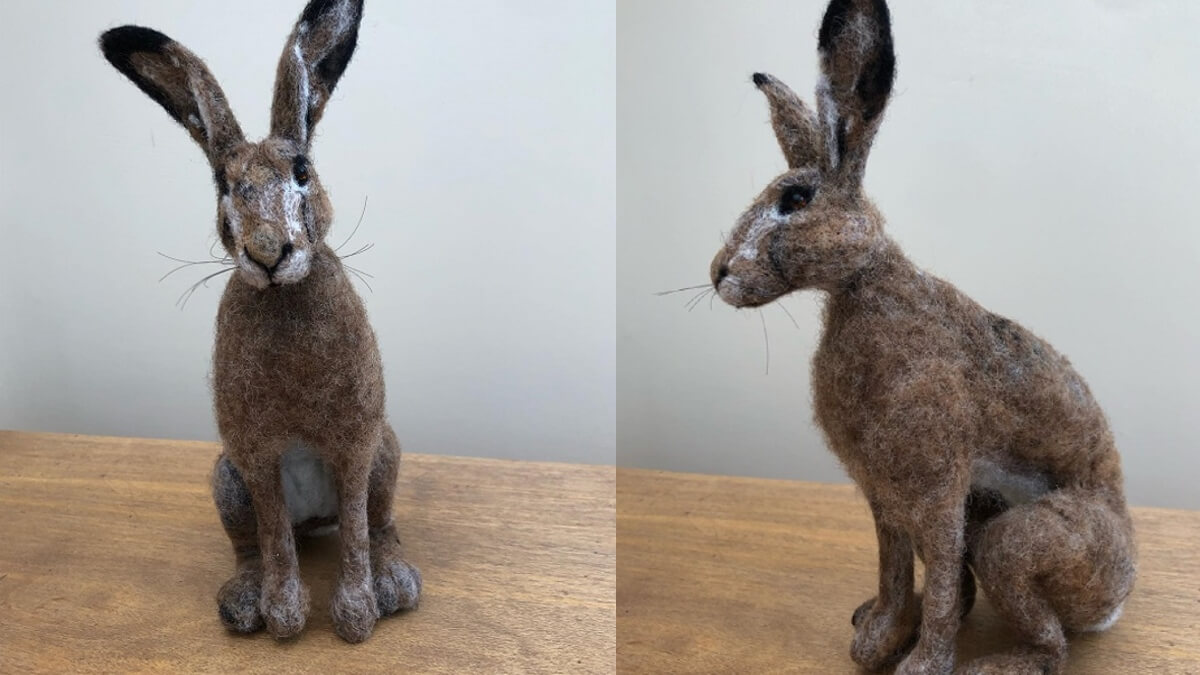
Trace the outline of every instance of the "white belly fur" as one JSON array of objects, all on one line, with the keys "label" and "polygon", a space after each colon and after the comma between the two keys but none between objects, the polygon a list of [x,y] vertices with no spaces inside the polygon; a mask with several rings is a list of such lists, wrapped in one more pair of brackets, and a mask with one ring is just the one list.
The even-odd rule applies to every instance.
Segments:
[{"label": "white belly fur", "polygon": [[298,441],[292,441],[281,459],[281,477],[285,503],[287,507],[293,524],[298,524],[313,518],[336,517],[338,508],[337,491],[332,477],[322,460],[309,448]]},{"label": "white belly fur", "polygon": [[1050,490],[1050,482],[1045,476],[1037,474],[1024,475],[1009,471],[993,462],[985,459],[978,459],[971,463],[971,486],[998,492],[1011,507],[1032,502]]}]

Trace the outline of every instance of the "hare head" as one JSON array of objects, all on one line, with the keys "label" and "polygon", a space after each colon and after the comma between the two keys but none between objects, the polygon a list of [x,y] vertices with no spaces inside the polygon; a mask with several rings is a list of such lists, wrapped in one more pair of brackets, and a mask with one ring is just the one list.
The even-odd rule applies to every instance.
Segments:
[{"label": "hare head", "polygon": [[768,98],[774,129],[789,170],[771,182],[739,219],[730,236],[711,264],[710,275],[715,288],[724,301],[737,307],[762,305],[795,290],[810,288],[834,289],[849,280],[887,246],[880,214],[862,193],[862,181],[868,153],[892,88],[895,66],[889,12],[884,0],[833,0],[827,9],[818,36],[821,73],[816,89],[817,108],[815,112],[784,84],[770,75],[755,73],[752,81]]},{"label": "hare head", "polygon": [[312,0],[305,8],[287,42],[278,67],[271,116],[270,136],[258,143],[247,142],[220,87],[202,60],[168,36],[151,29],[127,25],[104,32],[99,41],[105,57],[184,127],[205,152],[213,171],[218,196],[217,228],[222,245],[237,266],[235,277],[259,289],[301,281],[308,274],[311,262],[332,222],[332,208],[308,156],[315,127],[355,49],[363,5],[362,0]]}]

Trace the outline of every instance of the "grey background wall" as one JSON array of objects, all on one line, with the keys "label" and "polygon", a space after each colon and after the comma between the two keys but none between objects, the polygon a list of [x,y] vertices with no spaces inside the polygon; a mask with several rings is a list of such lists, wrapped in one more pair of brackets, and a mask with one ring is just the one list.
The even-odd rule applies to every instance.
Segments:
[{"label": "grey background wall", "polygon": [[[313,158],[337,211],[331,242],[347,238],[368,198],[361,228],[344,252],[375,243],[352,263],[372,275],[373,292],[360,285],[385,356],[390,417],[409,451],[612,463],[614,440],[614,9],[612,1],[368,1],[358,51],[319,127]],[[166,114],[104,61],[94,43],[102,29],[135,22],[165,31],[208,61],[250,138],[265,135],[275,67],[285,38],[303,6],[302,0],[184,2],[7,0],[0,7],[0,157],[0,428],[200,439],[215,438],[207,380],[214,315],[224,279],[200,289],[181,312],[172,303],[204,270],[197,266],[157,282],[174,265],[155,253],[204,260],[215,237],[215,201],[210,170],[201,152]]]},{"label": "grey background wall", "polygon": [[[1131,502],[1197,508],[1200,382],[1200,230],[1194,198],[1200,179],[1200,127],[1195,124],[1200,88],[1192,66],[1200,61],[1200,5],[1182,0],[1066,0],[1050,3],[943,0],[893,0],[892,9],[899,67],[896,91],[866,174],[867,189],[889,220],[890,231],[918,264],[951,281],[989,308],[1020,321],[1070,356],[1108,413],[1123,454]],[[799,327],[778,307],[763,308],[770,349],[769,374],[759,314],[706,303],[688,313],[685,294],[656,298],[655,291],[702,283],[721,237],[754,194],[785,167],[772,134],[763,97],[750,83],[751,72],[766,69],[810,98],[816,75],[815,37],[824,0],[658,1],[618,0],[618,464],[679,470],[829,481],[846,481],[811,420],[808,364],[818,335],[820,299],[809,291],[783,300]]]}]

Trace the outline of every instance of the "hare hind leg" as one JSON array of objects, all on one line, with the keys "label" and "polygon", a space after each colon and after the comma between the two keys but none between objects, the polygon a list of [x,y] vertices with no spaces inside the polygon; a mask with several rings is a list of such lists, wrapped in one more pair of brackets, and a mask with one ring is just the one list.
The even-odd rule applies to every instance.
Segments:
[{"label": "hare hind leg", "polygon": [[250,633],[260,630],[264,624],[259,608],[262,580],[261,556],[258,542],[256,517],[249,491],[243,478],[223,452],[216,461],[212,481],[213,497],[223,526],[232,544],[236,560],[236,572],[218,591],[217,600],[220,619],[227,629],[241,633]]},{"label": "hare hind leg", "polygon": [[417,568],[402,558],[400,541],[394,525],[393,501],[401,453],[398,442],[390,426],[385,424],[382,442],[374,458],[369,479],[368,518],[374,590],[380,614],[384,616],[416,607],[421,589],[421,576]]},{"label": "hare hind leg", "polygon": [[1122,504],[1115,506],[1098,494],[1063,488],[1033,502],[1011,508],[985,525],[974,546],[972,564],[980,584],[995,610],[1016,630],[1023,644],[1014,650],[977,659],[966,665],[965,673],[1062,673],[1067,659],[1066,632],[1102,628],[1104,623],[1114,621],[1131,589],[1134,577],[1134,554],[1131,525]]}]

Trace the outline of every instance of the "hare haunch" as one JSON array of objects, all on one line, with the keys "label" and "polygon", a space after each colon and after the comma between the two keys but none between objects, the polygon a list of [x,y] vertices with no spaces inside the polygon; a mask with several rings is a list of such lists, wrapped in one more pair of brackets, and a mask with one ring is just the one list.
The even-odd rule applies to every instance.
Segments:
[{"label": "hare haunch", "polygon": [[[822,340],[813,360],[814,414],[831,448],[867,497],[875,519],[879,549],[879,594],[853,612],[852,659],[871,670],[901,659],[897,673],[949,673],[954,666],[956,630],[973,603],[976,579],[997,611],[1019,634],[1021,647],[966,663],[969,673],[1059,673],[1066,663],[1066,632],[1103,630],[1115,622],[1135,580],[1133,531],[1124,500],[1119,456],[1102,411],[1067,359],[1020,325],[985,310],[948,283],[917,269],[883,231],[883,218],[862,192],[863,166],[893,85],[895,66],[889,12],[884,0],[833,0],[827,9],[817,38],[821,69],[815,113],[782,83],[769,75],[755,74],[752,79],[769,101],[773,126],[789,168],[756,198],[710,266],[711,280],[722,299],[735,307],[755,307],[802,288],[826,292]],[[914,553],[923,560],[927,576],[922,596],[914,594]]]},{"label": "hare haunch", "polygon": [[340,532],[341,566],[330,608],[335,629],[346,641],[359,642],[370,636],[378,617],[416,606],[421,586],[420,572],[403,559],[391,512],[401,449],[385,417],[382,369],[376,341],[363,306],[334,251],[324,241],[332,220],[332,208],[308,157],[315,125],[355,50],[363,6],[362,0],[311,0],[287,41],[278,68],[268,139],[247,143],[219,85],[199,58],[169,37],[150,29],[127,25],[105,32],[99,41],[105,57],[181,124],[204,150],[213,169],[218,196],[217,233],[236,269],[221,298],[216,325],[213,386],[219,432],[225,448],[214,469],[213,492],[222,523],[233,545],[238,571],[217,593],[219,616],[229,630],[251,633],[263,627],[280,639],[302,631],[309,606],[308,591],[299,578],[294,536],[337,526]]}]

